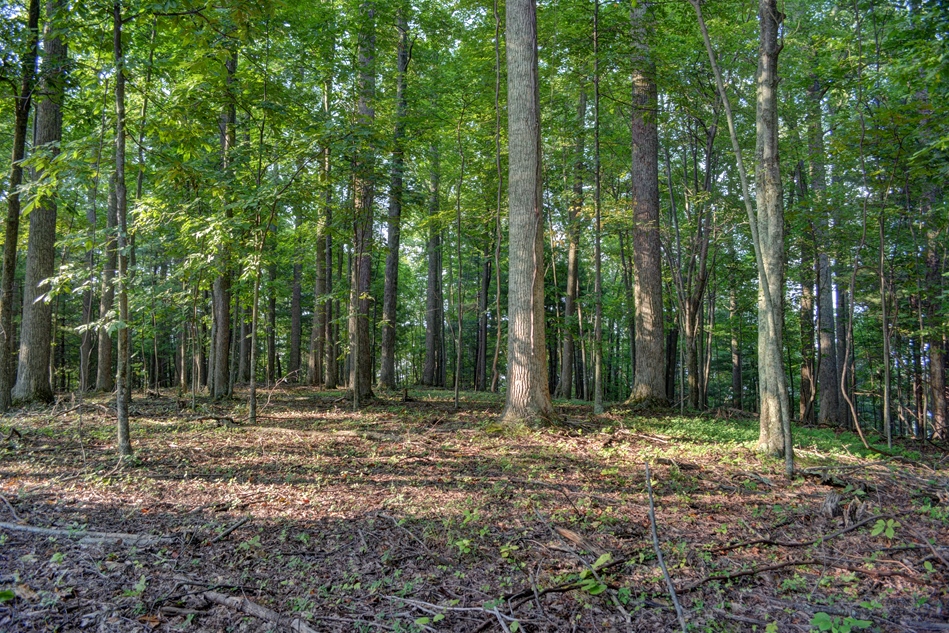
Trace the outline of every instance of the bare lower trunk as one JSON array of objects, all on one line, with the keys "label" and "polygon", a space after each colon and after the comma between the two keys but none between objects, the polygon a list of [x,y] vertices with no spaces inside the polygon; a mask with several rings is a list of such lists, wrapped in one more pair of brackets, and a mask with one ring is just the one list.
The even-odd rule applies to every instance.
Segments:
[{"label": "bare lower trunk", "polygon": [[[14,348],[13,327],[13,318],[15,306],[14,288],[21,207],[19,189],[22,182],[23,169],[21,162],[25,155],[25,145],[35,80],[35,68],[38,51],[39,0],[30,0],[28,11],[27,28],[28,33],[27,50],[23,56],[21,68],[21,83],[14,100],[15,117],[9,186],[7,190],[7,204],[2,271],[2,281],[0,285],[0,412],[6,411],[11,406],[11,390],[14,378],[12,357]],[[83,299],[84,317],[91,311],[91,296],[87,291]],[[83,336],[84,346],[91,335],[88,331]],[[88,360],[88,352],[81,360]]]},{"label": "bare lower trunk", "polygon": [[[17,402],[52,401],[53,394],[49,371],[52,338],[51,305],[46,294],[50,289],[46,280],[52,276],[54,268],[57,208],[56,193],[40,199],[30,214],[30,225],[27,249],[17,379],[12,391],[12,399]],[[62,134],[62,104],[65,88],[66,46],[60,33],[66,10],[62,0],[49,0],[47,7],[47,22],[44,49],[43,77],[38,92],[45,97],[38,101],[35,118],[35,148],[48,154],[50,160],[59,154],[59,144]],[[39,182],[45,178],[43,172],[37,172],[32,180]]]},{"label": "bare lower trunk", "polygon": [[302,335],[302,290],[301,286],[302,266],[296,262],[293,267],[293,274],[291,304],[291,321],[290,348],[288,352],[288,365],[287,370],[289,378],[292,382],[300,382],[301,357],[300,350]]},{"label": "bare lower trunk", "polygon": [[655,80],[655,66],[646,35],[646,3],[641,3],[634,8],[632,15],[634,55],[632,137],[632,174],[634,226],[633,231],[633,259],[635,271],[636,337],[636,362],[634,383],[630,400],[666,401],[663,343],[664,335],[661,263],[662,258],[659,230],[657,91]]},{"label": "bare lower trunk", "polygon": [[427,260],[428,264],[427,281],[426,326],[426,349],[422,380],[422,385],[440,387],[445,386],[444,345],[444,302],[442,292],[442,253],[441,236],[435,220],[439,210],[439,190],[440,178],[437,144],[432,146],[432,169],[430,186],[429,215],[429,237],[427,245]]},{"label": "bare lower trunk", "polygon": [[538,84],[536,12],[533,0],[510,0],[507,4],[507,40],[509,151],[509,274],[507,397],[502,419],[509,424],[554,417],[549,391],[545,341],[543,222],[541,162],[540,119]]},{"label": "bare lower trunk", "polygon": [[740,314],[738,309],[737,296],[737,291],[733,285],[730,290],[729,307],[731,338],[730,346],[731,352],[732,378],[731,382],[732,390],[732,407],[739,410],[743,409],[742,396],[742,364],[740,332]]}]

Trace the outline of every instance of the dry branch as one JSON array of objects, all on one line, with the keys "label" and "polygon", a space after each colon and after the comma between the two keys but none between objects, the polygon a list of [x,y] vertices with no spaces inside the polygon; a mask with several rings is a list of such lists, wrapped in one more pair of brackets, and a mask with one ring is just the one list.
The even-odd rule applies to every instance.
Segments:
[{"label": "dry branch", "polygon": [[812,540],[802,541],[781,541],[768,538],[761,538],[726,546],[719,547],[712,550],[713,552],[718,553],[749,546],[762,544],[786,547],[805,547],[814,545],[828,541],[870,523],[880,519],[895,518],[894,515],[886,514],[875,515],[830,534],[822,536]]},{"label": "dry branch", "polygon": [[134,546],[148,546],[175,541],[175,537],[87,531],[77,531],[37,527],[4,522],[0,522],[0,529],[24,532],[49,536],[76,538],[80,544],[90,544],[107,543],[122,544]]},{"label": "dry branch", "polygon": [[650,480],[651,476],[648,465],[649,464],[645,464],[645,481],[648,493],[649,505],[649,514],[652,538],[654,548],[660,567],[662,571],[683,633],[686,633],[688,629],[685,620],[682,608],[677,598],[675,588],[665,564],[659,544],[657,529],[657,523],[654,508],[653,492]]},{"label": "dry branch", "polygon": [[286,627],[298,633],[316,633],[318,632],[302,619],[285,616],[243,598],[232,597],[212,591],[208,591],[201,594],[210,602],[222,605],[281,627]]}]

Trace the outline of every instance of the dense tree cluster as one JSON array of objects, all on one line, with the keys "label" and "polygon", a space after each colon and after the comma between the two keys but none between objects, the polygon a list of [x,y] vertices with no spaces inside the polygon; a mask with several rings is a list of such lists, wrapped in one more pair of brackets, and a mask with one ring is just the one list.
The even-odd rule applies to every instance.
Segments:
[{"label": "dense tree cluster", "polygon": [[379,390],[414,385],[508,391],[504,420],[555,416],[550,396],[606,402],[633,400],[699,410],[717,406],[761,412],[761,450],[789,455],[791,418],[895,435],[947,437],[947,177],[949,173],[949,12],[935,0],[821,0],[615,3],[605,0],[412,1],[328,0],[309,2],[159,0],[4,0],[0,6],[0,151],[10,156],[0,304],[0,407],[53,399],[55,391],[116,391],[121,451],[129,455],[128,402],[136,389],[232,397],[236,385],[250,385],[250,419],[256,416],[256,386],[284,381],[349,389],[356,407]]}]

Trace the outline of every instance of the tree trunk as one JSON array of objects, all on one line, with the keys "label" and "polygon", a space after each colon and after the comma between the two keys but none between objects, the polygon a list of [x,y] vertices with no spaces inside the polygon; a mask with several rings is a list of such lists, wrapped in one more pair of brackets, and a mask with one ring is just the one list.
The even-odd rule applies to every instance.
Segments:
[{"label": "tree trunk", "polygon": [[130,349],[128,291],[128,258],[127,191],[125,178],[126,146],[125,97],[125,62],[122,39],[123,20],[120,0],[113,4],[114,41],[113,48],[116,71],[116,139],[115,156],[116,198],[118,273],[116,278],[119,309],[119,327],[117,333],[116,396],[117,428],[119,453],[122,458],[129,458],[132,454],[129,424],[129,377]]},{"label": "tree trunk", "polygon": [[[800,317],[801,352],[799,417],[802,424],[814,424],[816,419],[814,405],[816,393],[815,384],[815,321],[814,317],[815,301],[814,291],[815,277],[820,272],[814,250],[815,243],[813,226],[809,224],[809,228],[799,239],[801,262],[799,271],[801,288]],[[808,190],[805,183],[801,161],[796,168],[796,179],[798,186],[799,199],[802,205],[808,200]]]},{"label": "tree trunk", "polygon": [[487,388],[487,366],[488,308],[488,294],[490,290],[490,282],[492,271],[492,260],[486,256],[483,261],[479,277],[478,310],[478,324],[476,344],[475,379],[475,390],[484,392]]},{"label": "tree trunk", "polygon": [[942,317],[941,300],[943,289],[943,263],[938,249],[941,245],[938,231],[932,230],[929,236],[926,260],[927,271],[926,278],[930,296],[929,306],[930,328],[933,330],[929,341],[929,365],[932,396],[932,423],[933,437],[941,440],[949,438],[949,428],[947,424],[946,369],[945,357],[946,347],[946,337],[936,325]]},{"label": "tree trunk", "polygon": [[575,304],[577,296],[579,260],[578,256],[579,236],[578,217],[582,210],[583,200],[584,149],[586,106],[586,90],[581,85],[578,108],[578,132],[575,150],[573,196],[568,211],[567,225],[568,245],[567,277],[565,299],[563,337],[559,380],[554,395],[558,398],[570,399],[572,395],[574,354],[574,338]]},{"label": "tree trunk", "polygon": [[429,218],[429,236],[427,246],[427,260],[428,264],[427,281],[426,326],[426,350],[422,381],[424,386],[445,387],[445,381],[443,324],[444,320],[444,302],[442,292],[442,265],[441,236],[436,220],[439,210],[440,169],[438,146],[436,142],[432,147],[430,193],[428,214]]},{"label": "tree trunk", "polygon": [[833,302],[833,287],[830,260],[826,250],[829,241],[828,220],[829,213],[826,197],[826,173],[824,161],[824,133],[821,120],[821,100],[823,92],[817,77],[813,75],[813,82],[808,91],[809,102],[807,112],[810,194],[812,213],[815,219],[815,240],[820,250],[817,255],[818,265],[817,283],[818,339],[818,365],[817,388],[819,393],[818,404],[818,423],[834,426],[840,423],[838,402],[840,398],[839,379],[835,338],[835,320]]},{"label": "tree trunk", "polygon": [[852,367],[847,354],[847,342],[849,334],[848,318],[849,310],[849,293],[845,283],[841,283],[839,273],[836,285],[837,290],[838,306],[836,324],[837,328],[836,345],[836,383],[838,388],[837,395],[837,420],[840,425],[848,428],[852,427],[852,416],[844,394],[849,394],[852,401],[851,391],[848,383],[853,379]]},{"label": "tree trunk", "polygon": [[366,139],[371,129],[374,118],[373,102],[375,90],[375,26],[375,5],[371,2],[362,2],[360,9],[360,21],[358,63],[359,67],[357,117],[358,135],[361,139],[354,164],[355,187],[354,202],[354,261],[350,300],[349,334],[352,360],[350,371],[350,388],[353,392],[353,401],[356,408],[372,395],[372,358],[370,344],[369,320],[370,287],[372,268],[372,234],[374,189],[373,182],[374,158],[372,148]]},{"label": "tree trunk", "polygon": [[534,0],[510,0],[506,3],[509,141],[509,226],[508,385],[506,403],[502,418],[505,423],[518,423],[554,416],[548,384],[545,341],[543,219],[536,15]]},{"label": "tree trunk", "polygon": [[266,370],[268,387],[276,384],[277,377],[276,322],[276,265],[271,263],[268,267],[268,310],[267,315],[268,319],[267,332],[267,357]]},{"label": "tree trunk", "polygon": [[740,315],[738,307],[737,290],[734,283],[730,289],[729,308],[731,335],[730,347],[731,351],[732,377],[731,383],[732,389],[732,407],[739,410],[743,409],[742,396],[743,387],[742,382],[741,330],[740,325]]},{"label": "tree trunk", "polygon": [[408,39],[408,27],[405,7],[400,7],[397,16],[397,26],[400,35],[397,52],[396,103],[388,216],[388,249],[385,270],[381,351],[380,388],[393,390],[396,386],[395,365],[397,306],[400,239],[403,190],[405,115],[407,108],[405,92],[406,75],[410,58],[410,45]]},{"label": "tree trunk", "polygon": [[786,394],[786,385],[782,351],[783,347],[784,245],[784,216],[782,206],[782,188],[778,149],[778,118],[777,113],[778,59],[779,52],[778,33],[781,14],[777,11],[776,0],[759,0],[760,45],[757,78],[757,100],[756,185],[757,219],[763,271],[762,280],[769,288],[759,288],[759,387],[761,392],[759,450],[774,455],[784,455],[786,450],[785,426],[789,423],[790,412]]},{"label": "tree trunk", "polygon": [[[212,359],[213,367],[210,390],[213,398],[218,399],[225,397],[229,391],[230,317],[231,276],[230,269],[230,254],[226,245],[219,249],[218,257],[220,269],[212,284],[214,333]],[[237,50],[229,49],[225,64],[227,101],[221,121],[221,138],[222,164],[226,180],[231,171],[231,154],[236,144],[236,98],[233,87],[237,68]],[[225,208],[225,219],[230,220],[233,214],[229,207]]]},{"label": "tree trunk", "polygon": [[[0,285],[0,412],[6,411],[11,405],[11,390],[13,382],[13,318],[15,306],[14,285],[16,269],[21,205],[19,191],[22,180],[23,170],[21,162],[25,156],[25,145],[35,80],[35,70],[38,46],[39,0],[30,0],[27,21],[27,48],[22,57],[20,90],[14,95],[14,111],[15,115],[9,187],[7,191],[7,212],[5,228],[2,274]],[[91,303],[91,296],[87,301],[84,295],[84,308]],[[84,344],[89,337],[88,333],[83,336]]]},{"label": "tree trunk", "polygon": [[[27,249],[17,379],[12,391],[12,400],[16,402],[52,401],[53,394],[49,371],[52,338],[51,305],[45,295],[49,288],[45,281],[53,275],[55,254],[57,195],[53,194],[38,201],[29,217],[30,225]],[[67,63],[67,51],[61,28],[65,18],[66,6],[62,0],[50,0],[47,4],[47,23],[45,29],[43,71],[38,93],[46,97],[38,101],[36,110],[34,147],[47,153],[50,160],[59,154],[59,144],[62,134],[62,105],[65,89],[65,70]],[[32,180],[39,182],[45,178],[43,172],[37,172]]]},{"label": "tree trunk", "polygon": [[300,382],[299,374],[301,366],[301,359],[300,350],[302,335],[302,290],[301,286],[302,266],[298,261],[293,266],[293,274],[291,304],[291,322],[290,345],[287,370],[290,382]]},{"label": "tree trunk", "polygon": [[662,257],[659,230],[657,93],[655,79],[655,66],[647,38],[646,3],[640,3],[632,11],[633,72],[632,161],[633,214],[633,258],[635,273],[634,291],[636,307],[636,363],[634,383],[630,400],[666,402],[666,392],[663,349],[664,337],[661,261]]}]

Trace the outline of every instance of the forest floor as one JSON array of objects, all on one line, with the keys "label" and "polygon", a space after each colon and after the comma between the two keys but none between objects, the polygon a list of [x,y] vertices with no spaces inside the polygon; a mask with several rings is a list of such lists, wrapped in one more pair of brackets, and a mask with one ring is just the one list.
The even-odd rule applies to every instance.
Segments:
[{"label": "forest floor", "polygon": [[[786,481],[782,462],[756,455],[757,420],[632,410],[619,404],[597,418],[583,402],[558,402],[564,425],[505,434],[492,427],[502,403],[492,394],[464,393],[457,412],[448,391],[408,391],[377,399],[355,415],[341,393],[297,388],[274,389],[255,427],[241,422],[246,413],[243,399],[216,405],[137,394],[131,408],[135,460],[122,464],[116,456],[114,414],[105,398],[12,412],[0,423],[0,630],[5,631],[661,631],[694,631],[949,631],[949,458],[939,446],[909,442],[900,447],[901,460],[867,453],[853,434],[826,429],[796,428],[798,477]],[[646,463],[650,464],[657,542],[682,613],[680,617],[653,545]]]}]

